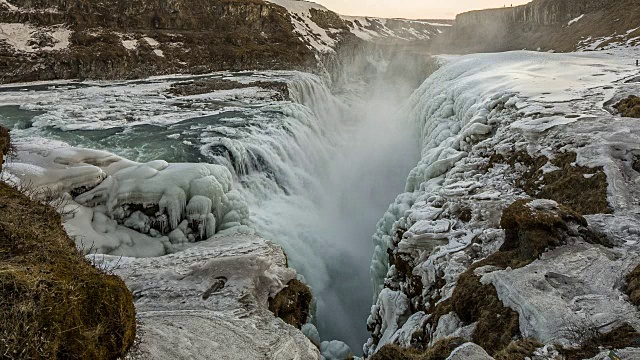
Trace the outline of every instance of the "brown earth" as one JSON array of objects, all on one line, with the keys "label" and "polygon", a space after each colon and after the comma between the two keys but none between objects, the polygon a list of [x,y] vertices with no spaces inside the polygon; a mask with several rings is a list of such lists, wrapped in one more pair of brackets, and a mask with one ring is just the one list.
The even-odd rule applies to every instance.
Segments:
[{"label": "brown earth", "polygon": [[312,293],[308,286],[296,279],[292,279],[287,285],[287,287],[282,290],[273,298],[269,298],[269,310],[273,312],[278,317],[282,319],[287,323],[299,329],[307,322],[310,306],[312,302]]},{"label": "brown earth", "polygon": [[116,359],[124,356],[133,343],[136,331],[135,312],[132,296],[122,280],[95,268],[77,251],[74,243],[62,228],[62,219],[55,209],[50,206],[32,200],[14,188],[4,183],[0,183],[0,319],[0,356],[4,358],[24,359]]}]

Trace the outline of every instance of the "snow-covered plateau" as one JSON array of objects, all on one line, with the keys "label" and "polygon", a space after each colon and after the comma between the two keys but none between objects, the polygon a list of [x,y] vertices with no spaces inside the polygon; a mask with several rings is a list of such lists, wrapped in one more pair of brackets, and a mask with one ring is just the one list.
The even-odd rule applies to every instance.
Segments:
[{"label": "snow-covered plateau", "polygon": [[[358,354],[369,358],[389,344],[415,348],[454,336],[466,342],[451,353],[449,359],[490,359],[512,342],[528,337],[538,342],[532,359],[562,359],[556,347],[582,344],[578,334],[606,333],[624,324],[640,331],[640,314],[625,293],[626,276],[640,261],[640,153],[640,120],[620,117],[612,105],[624,97],[640,93],[640,72],[632,59],[640,53],[627,49],[604,52],[556,54],[524,51],[437,57],[441,67],[410,95],[386,85],[384,80],[336,91],[323,77],[296,71],[226,72],[197,76],[168,76],[135,81],[105,82],[75,81],[20,84],[0,87],[0,124],[10,128],[18,153],[3,167],[5,179],[30,189],[46,189],[65,198],[65,229],[92,261],[122,277],[134,295],[142,335],[131,358],[346,359]],[[310,285],[315,298],[308,321],[299,331],[272,314],[267,303],[295,278]],[[299,3],[299,32],[310,26],[304,17],[311,11]],[[634,359],[640,349],[617,349],[622,358]],[[522,239],[548,240],[541,248]],[[499,314],[483,312],[485,299]],[[314,38],[318,47],[331,42],[329,38]]]}]

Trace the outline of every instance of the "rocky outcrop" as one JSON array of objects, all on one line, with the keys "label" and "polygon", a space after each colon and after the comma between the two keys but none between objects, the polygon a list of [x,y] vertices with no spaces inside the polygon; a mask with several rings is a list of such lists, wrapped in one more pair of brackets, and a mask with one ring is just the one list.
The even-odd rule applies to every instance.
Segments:
[{"label": "rocky outcrop", "polygon": [[605,48],[615,43],[625,45],[636,45],[640,32],[635,32],[640,24],[637,19],[637,9],[640,4],[637,0],[616,1],[612,0],[601,1],[589,0],[535,0],[528,4],[519,6],[475,11],[459,14],[456,18],[455,25],[451,32],[436,41],[435,51],[480,52],[487,52],[526,49],[540,50],[571,51],[585,49]]},{"label": "rocky outcrop", "polygon": [[[442,339],[458,337],[482,346],[484,359],[550,359],[559,350],[590,347],[590,340],[630,324],[629,338],[637,339],[640,318],[635,302],[637,285],[634,277],[638,259],[637,172],[632,168],[637,160],[637,123],[618,116],[606,108],[607,99],[599,89],[614,89],[616,100],[635,89],[635,84],[618,82],[634,73],[615,66],[616,58],[602,55],[548,54],[527,51],[459,57],[437,70],[414,95],[415,120],[423,130],[423,158],[409,176],[405,193],[398,196],[378,225],[374,239],[376,247],[371,267],[374,283],[380,289],[367,323],[372,335],[364,348],[367,355],[393,350],[406,358],[421,358]],[[620,74],[591,87],[580,85],[555,93],[551,82],[561,81],[564,86],[577,78],[588,79],[594,66],[602,66]],[[629,345],[602,340],[603,348],[615,349]],[[551,75],[536,91],[537,78],[547,70]],[[578,59],[594,59],[590,66],[583,68]],[[392,345],[410,349],[403,352]],[[556,351],[550,346],[561,344]],[[589,356],[597,355],[589,348]]]},{"label": "rocky outcrop", "polygon": [[[319,359],[320,355],[317,348],[297,329],[274,315],[269,309],[269,302],[282,298],[277,296],[296,277],[295,271],[286,267],[286,258],[281,248],[263,239],[254,236],[238,235],[212,239],[182,252],[158,258],[123,258],[97,255],[96,260],[101,266],[112,269],[116,275],[122,277],[133,294],[141,330],[137,347],[129,359],[140,359],[224,358],[228,359]],[[291,308],[308,306],[308,302],[286,304]],[[284,296],[288,300],[296,300],[290,296]]]},{"label": "rocky outcrop", "polygon": [[537,0],[524,5],[518,6],[467,12],[456,16],[456,27],[467,27],[486,26],[490,24],[498,22],[503,23],[515,23],[531,25],[550,25],[565,24],[571,20],[581,15],[599,10],[606,7],[606,1],[588,0]]}]

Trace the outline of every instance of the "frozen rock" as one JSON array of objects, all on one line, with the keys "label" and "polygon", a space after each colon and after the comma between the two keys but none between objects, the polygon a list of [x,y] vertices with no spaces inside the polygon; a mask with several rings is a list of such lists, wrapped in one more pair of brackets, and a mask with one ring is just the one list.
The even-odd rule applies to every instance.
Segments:
[{"label": "frozen rock", "polygon": [[319,333],[317,329],[314,324],[308,323],[302,326],[301,330],[306,337],[317,347],[320,348],[321,340]]},{"label": "frozen rock", "polygon": [[640,358],[640,348],[628,348],[624,349],[610,350],[605,350],[593,357],[585,360],[605,360],[616,359],[610,355],[618,356],[619,359],[626,360],[634,360]]},{"label": "frozen rock", "polygon": [[465,343],[459,347],[454,350],[451,354],[446,360],[493,360],[493,357],[489,356],[485,350],[477,344],[473,343]]},{"label": "frozen rock", "polygon": [[544,211],[549,211],[557,209],[559,205],[556,201],[545,199],[535,199],[537,200],[533,200],[528,204],[533,210]]},{"label": "frozen rock", "polygon": [[353,354],[349,346],[340,341],[334,340],[332,341],[325,341],[320,344],[321,359],[326,360],[347,360],[352,358]]},{"label": "frozen rock", "polygon": [[95,261],[124,279],[133,294],[140,326],[139,335],[140,346],[131,358],[168,360],[191,358],[206,359],[319,359],[320,355],[317,348],[298,330],[275,317],[268,309],[268,298],[274,296],[296,275],[294,270],[286,268],[286,259],[282,249],[267,241],[251,235],[250,236],[221,237],[201,242],[196,246],[181,252],[153,259],[133,258],[121,258],[105,255],[94,255]]},{"label": "frozen rock", "polygon": [[640,314],[637,308],[625,300],[622,290],[625,275],[638,260],[638,256],[621,249],[614,250],[583,243],[561,247],[548,252],[540,259],[520,269],[490,272],[482,277],[482,283],[493,283],[501,301],[518,312],[520,321],[520,330],[523,336],[536,338],[545,343],[558,342],[571,344],[577,342],[576,333],[590,329],[605,332],[626,322],[640,329]]},{"label": "frozen rock", "polygon": [[146,163],[137,163],[103,151],[75,148],[62,143],[48,141],[43,143],[20,143],[16,161],[9,170],[22,182],[31,183],[37,189],[49,189],[70,199],[65,207],[65,227],[81,250],[88,252],[140,257],[159,256],[184,249],[189,243],[210,238],[222,231],[226,234],[239,233],[252,233],[246,227],[249,223],[249,211],[242,195],[232,188],[232,176],[227,168],[219,165],[178,163],[170,164],[164,161],[153,161]]}]

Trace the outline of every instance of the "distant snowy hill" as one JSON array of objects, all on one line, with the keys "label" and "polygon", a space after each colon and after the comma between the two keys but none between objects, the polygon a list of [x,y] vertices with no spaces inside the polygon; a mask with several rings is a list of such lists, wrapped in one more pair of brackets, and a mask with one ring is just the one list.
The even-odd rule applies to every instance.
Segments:
[{"label": "distant snowy hill", "polygon": [[325,7],[313,2],[298,0],[266,0],[284,7],[290,14],[296,33],[300,34],[306,43],[315,50],[322,53],[334,51],[339,39],[344,36],[345,32],[353,34],[362,40],[379,42],[392,41],[404,41],[427,40],[442,33],[452,25],[445,20],[432,22],[428,21],[399,19],[386,19],[370,17],[359,17],[338,15]]}]

